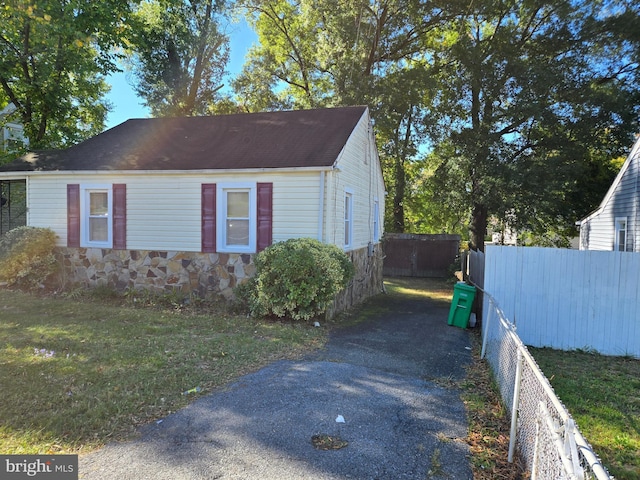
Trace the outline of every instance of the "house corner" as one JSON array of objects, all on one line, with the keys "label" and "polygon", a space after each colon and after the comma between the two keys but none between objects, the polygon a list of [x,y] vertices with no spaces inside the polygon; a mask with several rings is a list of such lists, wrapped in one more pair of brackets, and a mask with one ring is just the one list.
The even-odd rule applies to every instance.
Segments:
[{"label": "house corner", "polygon": [[355,268],[355,273],[353,278],[347,287],[337,294],[336,298],[326,311],[325,315],[325,319],[331,319],[343,312],[363,302],[370,297],[378,294],[383,291],[383,253],[381,243],[377,243],[367,247],[351,251],[347,253]]}]

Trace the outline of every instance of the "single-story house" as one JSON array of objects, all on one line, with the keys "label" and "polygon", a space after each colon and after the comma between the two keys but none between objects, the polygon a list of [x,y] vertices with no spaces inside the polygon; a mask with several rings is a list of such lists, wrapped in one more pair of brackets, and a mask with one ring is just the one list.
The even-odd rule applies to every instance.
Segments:
[{"label": "single-story house", "polygon": [[310,237],[342,247],[353,259],[357,272],[346,303],[353,303],[382,289],[382,253],[379,247],[383,229],[385,189],[369,111],[365,106],[339,108],[180,118],[132,119],[66,150],[29,153],[11,164],[0,166],[0,180],[25,180],[27,189],[27,226],[48,227],[56,232],[67,282],[89,285],[108,285],[119,289],[132,288],[231,295],[233,286],[254,274],[253,256],[272,243],[298,237]]},{"label": "single-story house", "polygon": [[621,251],[636,252],[640,251],[640,135],[637,140],[622,167],[600,205],[595,211],[577,223],[580,229],[580,250],[589,250]]}]

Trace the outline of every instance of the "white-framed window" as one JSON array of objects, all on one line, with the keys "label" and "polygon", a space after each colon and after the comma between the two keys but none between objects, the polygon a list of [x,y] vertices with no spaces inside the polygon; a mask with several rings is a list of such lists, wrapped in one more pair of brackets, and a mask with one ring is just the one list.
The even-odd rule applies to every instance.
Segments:
[{"label": "white-framed window", "polygon": [[379,218],[379,202],[377,198],[374,198],[373,211],[373,241],[377,243],[380,239]]},{"label": "white-framed window", "polygon": [[619,251],[626,251],[627,247],[627,217],[615,217],[615,239],[614,250]]},{"label": "white-framed window", "polygon": [[82,247],[111,248],[113,241],[112,194],[112,189],[111,185],[82,185],[80,188],[80,238]]},{"label": "white-framed window", "polygon": [[353,246],[353,191],[349,189],[345,189],[344,214],[344,247],[349,248]]},{"label": "white-framed window", "polygon": [[256,249],[256,224],[257,218],[256,183],[230,183],[228,184],[219,184],[217,190],[217,201],[218,209],[216,234],[217,248],[219,252],[238,253],[254,253]]}]

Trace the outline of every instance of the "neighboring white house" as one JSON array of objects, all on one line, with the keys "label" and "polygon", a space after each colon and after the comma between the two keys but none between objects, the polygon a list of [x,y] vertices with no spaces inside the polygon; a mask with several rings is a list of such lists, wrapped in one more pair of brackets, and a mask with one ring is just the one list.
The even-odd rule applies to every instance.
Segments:
[{"label": "neighboring white house", "polygon": [[382,290],[382,253],[379,245],[383,231],[385,189],[368,107],[358,107],[181,118],[133,119],[62,151],[29,153],[14,163],[0,166],[0,179],[27,180],[28,226],[49,227],[56,232],[69,281],[92,285],[108,284],[117,288],[145,288],[230,295],[232,287],[254,273],[252,256],[272,243],[296,237],[310,237],[342,247],[356,264],[358,297]]},{"label": "neighboring white house", "polygon": [[600,205],[598,209],[577,223],[580,228],[580,250],[598,250],[640,252],[640,135],[637,140],[621,169]]},{"label": "neighboring white house", "polygon": [[28,140],[24,135],[24,128],[17,120],[13,114],[16,112],[16,108],[13,103],[9,103],[4,109],[0,110],[0,154],[8,151],[17,149],[23,146],[28,146]]}]

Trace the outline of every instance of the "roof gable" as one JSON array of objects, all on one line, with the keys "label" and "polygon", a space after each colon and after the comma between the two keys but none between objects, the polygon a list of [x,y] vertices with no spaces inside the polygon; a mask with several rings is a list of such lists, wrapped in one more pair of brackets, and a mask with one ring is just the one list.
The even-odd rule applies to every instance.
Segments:
[{"label": "roof gable", "polygon": [[578,225],[586,221],[599,214],[607,205],[616,191],[625,174],[634,161],[640,162],[640,135],[638,135],[636,141],[629,154],[602,201],[597,209],[584,218],[577,222]]},{"label": "roof gable", "polygon": [[129,120],[79,144],[63,150],[29,153],[16,161],[0,167],[0,171],[105,170],[187,170],[328,167],[333,165],[352,132],[366,111],[366,106],[340,108],[195,117],[136,119]]}]

